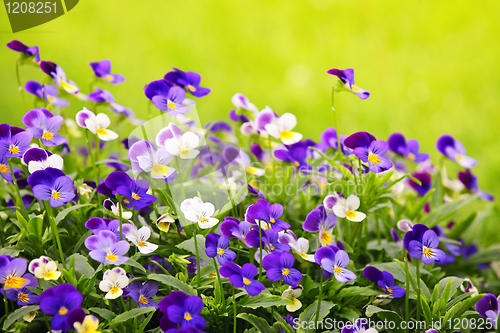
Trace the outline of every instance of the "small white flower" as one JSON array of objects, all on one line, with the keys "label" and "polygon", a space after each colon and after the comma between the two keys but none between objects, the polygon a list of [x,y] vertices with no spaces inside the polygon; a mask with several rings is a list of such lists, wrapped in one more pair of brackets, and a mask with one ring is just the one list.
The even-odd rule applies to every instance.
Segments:
[{"label": "small white flower", "polygon": [[78,187],[80,195],[89,197],[87,196],[94,190],[90,186],[84,183]]},{"label": "small white flower", "polygon": [[301,296],[303,288],[300,284],[295,287],[290,287],[283,292],[282,297],[282,298],[291,300],[294,303],[290,305],[286,305],[286,309],[290,312],[294,312],[298,310],[302,307],[302,303],[297,298]]},{"label": "small white flower", "polygon": [[113,140],[118,138],[118,134],[113,131],[107,129],[110,125],[110,120],[108,116],[104,113],[100,113],[96,115],[93,112],[86,108],[76,114],[76,121],[79,126],[83,128],[86,128],[94,134],[96,134],[100,139],[104,141],[108,141]]},{"label": "small white flower", "polygon": [[337,201],[333,208],[333,211],[336,216],[341,218],[345,218],[350,221],[359,222],[365,219],[366,215],[367,214],[357,211],[360,205],[360,200],[357,196],[352,194],[346,199],[341,199]]},{"label": "small white flower", "polygon": [[104,274],[103,279],[99,284],[99,289],[107,293],[105,297],[107,299],[115,299],[119,297],[123,294],[123,290],[129,283],[129,279],[126,274],[125,270],[119,267],[116,267],[111,270],[107,270]]},{"label": "small white flower", "polygon": [[198,222],[199,227],[202,229],[207,229],[212,227],[216,225],[219,221],[218,219],[212,217],[215,211],[215,208],[213,204],[208,202],[204,203],[201,199],[197,197],[193,197],[192,199],[185,199],[181,204],[180,208],[184,215],[186,219],[192,222]]},{"label": "small white flower", "polygon": [[299,133],[291,131],[297,126],[297,121],[296,116],[290,113],[286,113],[277,119],[273,119],[273,121],[265,126],[265,130],[273,137],[281,140],[284,145],[290,145],[298,142],[302,139],[303,135]]},{"label": "small white flower", "polygon": [[139,229],[133,224],[131,224],[131,229],[126,233],[126,238],[137,246],[140,252],[144,254],[148,254],[154,252],[158,247],[158,245],[151,243],[147,241],[151,235],[151,231],[149,227],[144,226]]},{"label": "small white flower", "polygon": [[168,213],[163,213],[156,221],[156,225],[161,231],[168,232],[171,224],[174,223],[175,223],[175,219],[171,216],[171,214],[167,212]]},{"label": "small white flower", "polygon": [[[103,204],[105,208],[112,212],[112,213],[118,217],[120,217],[120,208],[121,204],[119,201],[116,205],[111,199],[106,199]],[[122,206],[122,213],[121,215],[122,219],[128,220],[132,218],[133,214],[134,213],[123,210]]]},{"label": "small white flower", "polygon": [[305,239],[306,238],[301,237],[297,240],[296,240],[291,236],[286,234],[284,234],[288,236],[290,240],[288,244],[291,249],[292,249],[304,259],[311,262],[315,262],[314,255],[309,254],[307,253],[309,249],[309,240]]},{"label": "small white flower", "polygon": [[29,161],[28,165],[28,169],[30,173],[34,173],[36,171],[40,170],[44,170],[47,168],[55,168],[61,170],[62,170],[63,166],[63,158],[60,156],[56,154],[51,154],[53,155],[48,156],[46,160],[42,161],[34,161],[36,160]]},{"label": "small white flower", "polygon": [[252,175],[255,175],[260,177],[264,175],[265,174],[265,170],[263,169],[252,166],[248,166],[247,168],[247,172]]},{"label": "small white flower", "polygon": [[35,259],[31,261],[28,268],[31,273],[38,279],[51,280],[57,280],[61,276],[61,272],[57,270],[58,268],[56,262],[47,257],[43,256],[38,259]]},{"label": "small white flower", "polygon": [[406,233],[406,232],[411,231],[413,227],[413,223],[409,220],[407,219],[403,219],[397,222],[397,226],[399,230]]},{"label": "small white flower", "polygon": [[199,154],[199,150],[195,149],[200,145],[200,138],[195,133],[188,131],[184,133],[180,130],[178,126],[173,123],[169,123],[169,125],[161,130],[159,132],[156,138],[156,142],[158,146],[163,146],[167,151],[169,153],[174,156],[178,156],[182,159],[193,159]]}]

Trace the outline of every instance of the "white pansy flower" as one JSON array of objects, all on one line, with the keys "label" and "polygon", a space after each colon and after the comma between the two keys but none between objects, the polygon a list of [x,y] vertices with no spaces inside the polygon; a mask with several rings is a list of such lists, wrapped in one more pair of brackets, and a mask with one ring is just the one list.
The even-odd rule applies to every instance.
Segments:
[{"label": "white pansy flower", "polygon": [[123,290],[129,283],[129,279],[126,274],[125,270],[119,267],[115,267],[114,269],[108,270],[104,273],[103,280],[99,284],[99,289],[107,293],[105,297],[107,299],[115,299],[119,297],[123,294]]},{"label": "white pansy flower", "polygon": [[277,139],[281,140],[284,145],[290,145],[298,142],[302,139],[303,135],[299,133],[292,131],[297,124],[297,120],[294,114],[288,113],[284,113],[281,117],[273,119],[271,123],[265,125],[265,129],[269,135]]},{"label": "white pansy flower", "polygon": [[367,214],[357,211],[360,205],[360,200],[357,196],[352,194],[346,199],[341,199],[337,201],[333,208],[333,211],[336,216],[341,218],[345,218],[350,221],[359,222],[365,219],[366,215]]},{"label": "white pansy flower", "polygon": [[290,287],[283,292],[282,297],[282,298],[291,300],[294,303],[290,305],[286,305],[286,309],[290,312],[294,312],[298,310],[302,307],[302,303],[297,299],[301,296],[303,288],[300,284],[295,287]]},{"label": "white pansy flower", "polygon": [[131,224],[131,229],[126,233],[126,238],[137,246],[140,252],[144,254],[148,254],[154,252],[158,247],[158,245],[151,243],[147,241],[151,235],[151,231],[149,227],[144,226],[139,229],[133,224]]},{"label": "white pansy flower", "polygon": [[28,268],[30,272],[38,279],[51,280],[57,280],[61,276],[61,272],[57,270],[58,268],[56,262],[45,256],[41,256],[39,259],[35,259],[31,261]]},{"label": "white pansy flower", "polygon": [[211,228],[216,225],[220,221],[217,219],[212,217],[215,211],[215,208],[213,204],[208,202],[204,203],[200,198],[196,197],[190,199],[185,199],[181,204],[180,208],[184,215],[186,219],[192,222],[197,222],[200,228],[205,229]]},{"label": "white pansy flower", "polygon": [[93,112],[86,108],[76,114],[76,121],[79,126],[87,129],[98,136],[100,140],[106,141],[110,141],[118,138],[118,134],[113,131],[107,129],[110,125],[110,120],[108,116],[104,113],[100,113],[96,115]]}]

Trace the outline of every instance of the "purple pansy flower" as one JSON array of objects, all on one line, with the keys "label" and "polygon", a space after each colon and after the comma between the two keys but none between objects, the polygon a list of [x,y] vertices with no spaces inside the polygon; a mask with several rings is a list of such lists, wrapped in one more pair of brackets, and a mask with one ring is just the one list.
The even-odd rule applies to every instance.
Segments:
[{"label": "purple pansy flower", "polygon": [[105,102],[109,103],[110,104],[115,102],[115,99],[113,95],[107,90],[101,89],[97,87],[95,87],[95,91],[90,93],[89,93],[88,97],[90,101],[98,103]]},{"label": "purple pansy flower", "polygon": [[219,264],[224,265],[228,261],[233,261],[236,257],[236,253],[233,251],[228,249],[229,245],[229,240],[228,236],[215,234],[208,234],[206,238],[205,244],[206,248],[206,253],[208,257],[213,258],[217,257]]},{"label": "purple pansy flower", "polygon": [[131,297],[140,307],[153,307],[157,309],[158,305],[150,298],[154,297],[157,293],[159,288],[157,282],[151,280],[144,283],[144,285],[139,281],[132,281],[125,289],[127,296]]},{"label": "purple pansy flower", "polygon": [[19,289],[29,285],[30,281],[29,279],[23,276],[26,271],[27,267],[27,260],[20,258],[14,258],[4,255],[6,256],[0,256],[0,284],[3,284],[3,290],[15,289]]},{"label": "purple pansy flower", "polygon": [[105,181],[105,185],[111,190],[113,194],[117,193],[127,198],[123,201],[129,209],[133,207],[135,210],[139,210],[151,204],[157,200],[157,197],[147,194],[149,187],[149,183],[145,180],[132,180],[129,175],[121,171],[115,171],[108,175]]},{"label": "purple pansy flower", "polygon": [[28,149],[33,137],[32,134],[19,127],[12,127],[8,124],[0,124],[0,156],[3,155],[6,157],[10,157],[21,158],[26,150]]},{"label": "purple pansy flower", "polygon": [[40,66],[43,72],[52,77],[56,85],[61,87],[70,94],[78,94],[79,90],[78,86],[72,81],[67,79],[66,75],[62,67],[52,62],[45,61],[41,61]]},{"label": "purple pansy flower", "polygon": [[7,47],[17,52],[18,52],[22,53],[28,57],[30,57],[34,56],[33,60],[36,64],[40,62],[40,57],[39,50],[38,46],[35,46],[29,47],[23,43],[17,40],[13,40],[5,45],[7,46]]},{"label": "purple pansy flower", "polygon": [[168,260],[168,258],[160,256],[161,255],[154,255],[150,257],[151,263],[143,264],[144,268],[153,273],[157,273],[159,274],[163,273],[163,271],[159,266],[152,262],[155,262],[159,264],[168,271],[171,272],[173,267],[172,263]]},{"label": "purple pansy flower", "polygon": [[[65,107],[69,105],[68,101],[62,98],[58,97],[59,92],[56,86],[49,84],[42,86],[39,82],[35,81],[28,81],[25,85],[25,90],[29,93],[39,97],[40,99],[44,99],[49,103],[55,106],[60,107]],[[45,99],[44,97],[45,94]]]},{"label": "purple pansy flower", "polygon": [[378,331],[374,328],[370,328],[367,320],[363,318],[359,318],[353,323],[355,324],[350,324],[343,327],[341,331],[341,333],[378,333]]},{"label": "purple pansy flower", "polygon": [[443,135],[438,139],[437,144],[437,149],[444,155],[450,159],[456,162],[463,167],[469,169],[477,165],[477,161],[473,158],[465,155],[467,151],[461,141],[455,140],[452,136],[448,135]]},{"label": "purple pansy flower", "polygon": [[53,316],[51,324],[51,330],[60,330],[65,331],[72,328],[67,322],[68,313],[73,309],[79,307],[83,299],[82,295],[76,288],[76,287],[70,284],[60,284],[44,291],[39,297],[40,309],[43,313]]},{"label": "purple pansy flower", "polygon": [[[11,174],[8,162],[8,158],[4,155],[0,155],[0,174],[2,178],[9,182],[12,182],[13,180],[12,174]],[[17,178],[21,171],[19,168],[13,167],[14,175]]]},{"label": "purple pansy flower", "polygon": [[327,73],[338,77],[340,81],[343,85],[343,88],[356,94],[360,99],[365,100],[370,96],[370,92],[367,91],[354,85],[354,70],[351,68],[343,70],[337,69],[331,69],[327,71]]},{"label": "purple pansy flower", "polygon": [[352,149],[354,154],[364,162],[369,164],[369,167],[372,172],[379,173],[387,170],[391,168],[393,164],[388,158],[384,157],[384,155],[390,146],[384,141],[380,140],[377,141],[374,136],[366,132],[357,132],[346,138],[344,142],[346,146]]},{"label": "purple pansy flower", "polygon": [[165,74],[164,79],[167,82],[173,85],[178,85],[182,87],[188,91],[194,96],[198,98],[204,97],[210,93],[212,89],[200,87],[201,79],[201,74],[191,71],[185,72],[176,68],[172,68],[175,70]]},{"label": "purple pansy flower", "polygon": [[293,268],[294,261],[294,257],[291,253],[285,252],[277,252],[266,255],[263,259],[262,264],[263,268],[267,270],[266,275],[270,281],[278,281],[283,279],[283,282],[293,287],[297,285],[302,278],[302,274],[298,270]]},{"label": "purple pansy flower", "polygon": [[390,233],[392,238],[394,242],[401,245],[403,243],[399,235],[399,234],[395,228],[391,228]]},{"label": "purple pansy flower", "polygon": [[438,249],[439,243],[438,237],[434,231],[429,229],[428,227],[422,224],[415,224],[412,229],[405,234],[404,240],[404,244],[410,255],[412,257],[416,259],[422,259],[423,264],[429,264],[435,262],[439,262],[445,259],[446,255],[442,250]]},{"label": "purple pansy flower", "polygon": [[96,235],[89,236],[85,241],[86,248],[90,250],[89,256],[99,262],[112,265],[119,265],[124,263],[130,258],[124,256],[128,251],[131,245],[126,241],[116,241],[117,239],[116,235],[112,231],[102,230]]},{"label": "purple pansy flower", "polygon": [[480,189],[478,183],[477,178],[474,174],[470,173],[472,172],[468,169],[464,171],[460,171],[458,175],[458,178],[466,188],[475,194],[479,194],[479,197],[484,200],[490,201],[494,201],[494,196]]},{"label": "purple pansy flower", "polygon": [[185,90],[178,86],[172,86],[163,80],[157,80],[149,83],[145,90],[146,96],[152,101],[156,108],[160,109],[162,111],[166,111],[169,116],[174,116],[187,113],[190,111],[190,108],[182,103],[184,102],[186,95]]},{"label": "purple pansy flower", "polygon": [[[272,229],[261,230],[262,238],[262,244],[267,246],[269,252],[288,252],[290,248],[288,245],[279,242],[279,233]],[[260,247],[259,231],[254,229],[249,232],[246,238],[248,244],[254,247]]]},{"label": "purple pansy flower", "polygon": [[75,198],[75,194],[73,191],[73,180],[64,174],[61,170],[53,168],[46,168],[48,169],[36,171],[28,177],[28,184],[32,187],[34,196],[40,200],[49,201],[51,207],[58,207],[66,204]]},{"label": "purple pansy flower", "polygon": [[27,127],[26,131],[32,134],[34,138],[41,139],[43,145],[48,146],[55,146],[60,145],[66,142],[65,138],[57,133],[61,126],[64,119],[59,115],[54,115],[48,110],[44,108],[32,109],[25,114],[22,119],[23,124]]},{"label": "purple pansy flower", "polygon": [[251,296],[254,297],[261,293],[266,287],[260,282],[254,279],[255,275],[258,273],[258,269],[253,265],[248,263],[240,267],[236,264],[232,262],[227,262],[225,266],[221,267],[219,270],[220,274],[225,277],[228,277],[233,286],[237,288],[245,288],[246,292]]},{"label": "purple pansy flower", "polygon": [[[115,235],[117,240],[119,239],[120,229],[119,231],[120,225],[120,221],[117,219],[113,220],[108,218],[92,217],[85,223],[85,227],[90,230],[92,230],[93,235],[99,235],[99,231],[106,230],[113,232]],[[132,227],[131,223],[122,223],[122,238],[131,231]]]},{"label": "purple pansy flower", "polygon": [[417,184],[417,183],[410,179],[408,181],[409,185],[421,196],[424,196],[432,187],[432,180],[431,175],[425,172],[417,172],[412,174],[412,178],[413,177],[421,181],[421,185]]},{"label": "purple pansy flower", "polygon": [[237,238],[241,240],[248,248],[249,246],[246,239],[247,235],[251,229],[251,224],[245,220],[240,222],[238,218],[227,216],[221,224],[219,228],[221,233],[226,236],[230,238]]},{"label": "purple pansy flower", "polygon": [[333,238],[332,232],[337,223],[337,218],[334,213],[331,212],[327,214],[323,205],[319,205],[314,209],[307,215],[304,223],[302,226],[303,230],[314,233],[317,232],[319,233],[319,237],[322,246],[326,246],[335,243],[334,236]]},{"label": "purple pansy flower", "polygon": [[[178,290],[173,290],[168,296],[163,298],[159,303],[159,310],[164,314],[160,320],[160,327],[163,332],[182,332],[176,330],[179,328],[184,329],[193,328],[198,330],[192,332],[197,332],[207,326],[205,320],[201,314],[203,307],[203,302],[201,298],[196,296],[190,296],[186,293]],[[186,330],[187,333],[192,331]]]},{"label": "purple pansy flower", "polygon": [[479,313],[480,316],[489,320],[495,329],[498,327],[498,320],[500,312],[499,307],[500,299],[500,295],[497,299],[493,294],[488,293],[478,301],[475,306],[475,310]]},{"label": "purple pansy flower", "polygon": [[111,83],[112,84],[119,84],[125,82],[125,78],[123,75],[119,74],[111,74],[111,61],[107,59],[96,62],[90,62],[89,65],[92,69],[94,72],[95,76],[101,78],[107,82]]},{"label": "purple pansy flower", "polygon": [[406,140],[403,134],[399,133],[394,133],[388,138],[388,142],[390,150],[396,154],[402,155],[406,157],[410,160],[416,163],[420,163],[425,161],[429,159],[430,155],[426,153],[419,153],[419,144],[418,140],[414,139]]},{"label": "purple pansy flower", "polygon": [[392,274],[386,271],[381,271],[376,268],[371,266],[367,266],[363,271],[363,275],[369,280],[379,285],[383,289],[387,292],[394,296],[394,297],[399,298],[405,295],[406,291],[404,288],[394,285],[394,278]]},{"label": "purple pansy flower", "polygon": [[[22,277],[29,280],[29,283],[24,287],[17,289],[12,289],[7,292],[6,295],[7,298],[12,301],[17,301],[17,304],[21,306],[32,305],[38,303],[39,296],[35,294],[29,289],[27,287],[38,288],[38,282],[37,278],[30,273],[26,273]],[[3,290],[0,290],[0,294],[3,294]]]},{"label": "purple pansy flower", "polygon": [[293,163],[297,168],[302,169],[310,169],[310,166],[306,163],[307,156],[307,152],[308,144],[304,141],[302,141],[291,145],[285,146],[285,150],[282,149],[274,151],[275,157],[283,161]]},{"label": "purple pansy flower", "polygon": [[[336,150],[338,150],[338,142],[337,133],[335,129],[336,128],[330,127],[323,131],[321,135],[321,141],[326,147],[330,147]],[[342,152],[345,156],[348,156],[352,154],[352,150],[344,145],[344,142],[347,137],[348,136],[340,134],[339,137],[340,141],[340,145]]]},{"label": "purple pansy flower", "polygon": [[258,199],[256,204],[251,205],[248,209],[246,213],[246,220],[253,224],[257,224],[261,220],[268,222],[271,228],[277,232],[285,230],[291,227],[289,224],[279,219],[283,214],[283,205],[276,203],[272,205],[264,199]]},{"label": "purple pansy flower", "polygon": [[354,280],[357,278],[355,274],[349,270],[345,268],[349,264],[350,260],[346,251],[340,250],[334,245],[330,245],[328,246],[322,247],[315,252],[314,258],[316,263],[321,266],[324,270],[324,276],[330,277],[333,273],[336,280],[343,283],[349,281]]}]

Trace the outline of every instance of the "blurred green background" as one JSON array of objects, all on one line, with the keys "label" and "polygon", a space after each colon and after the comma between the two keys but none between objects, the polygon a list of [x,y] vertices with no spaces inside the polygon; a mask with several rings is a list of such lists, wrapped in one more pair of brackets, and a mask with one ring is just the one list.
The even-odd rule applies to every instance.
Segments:
[{"label": "blurred green background", "polygon": [[[500,2],[496,1],[341,1],[319,0],[291,1],[237,1],[231,0],[177,1],[83,0],[71,11],[56,20],[23,32],[12,35],[5,10],[0,10],[0,44],[4,45],[14,38],[40,47],[42,59],[56,62],[64,68],[68,77],[76,82],[85,94],[92,74],[87,62],[110,58],[113,62],[113,72],[126,75],[126,84],[108,87],[119,103],[132,108],[139,117],[146,117],[146,100],[142,89],[149,81],[160,78],[173,66],[202,73],[202,84],[214,90],[209,96],[198,101],[198,109],[202,122],[217,119],[226,119],[232,107],[230,99],[234,93],[241,92],[260,108],[269,105],[278,113],[293,112],[298,118],[298,131],[318,140],[322,130],[332,125],[333,120],[330,107],[330,91],[335,79],[325,73],[330,68],[355,68],[357,85],[370,91],[372,95],[366,102],[344,92],[336,98],[341,133],[348,134],[361,130],[368,131],[385,140],[393,131],[401,131],[408,138],[419,138],[423,152],[430,152],[437,161],[435,142],[442,133],[449,133],[462,141],[479,164],[473,171],[479,176],[480,187],[500,197],[499,181],[500,143],[498,139],[500,75],[500,19]],[[17,54],[4,47],[0,49],[0,88],[1,122],[19,125],[24,112],[17,89],[14,64]],[[23,81],[30,79],[42,80],[44,75],[39,69],[22,67],[21,74]],[[71,113],[79,112],[79,105],[69,106]]]}]

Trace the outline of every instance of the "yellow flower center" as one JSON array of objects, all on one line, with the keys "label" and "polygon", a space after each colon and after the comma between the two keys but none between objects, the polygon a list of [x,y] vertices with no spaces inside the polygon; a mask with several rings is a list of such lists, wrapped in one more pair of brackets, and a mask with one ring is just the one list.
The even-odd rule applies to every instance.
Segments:
[{"label": "yellow flower center", "polygon": [[251,284],[251,281],[248,279],[244,279],[243,282],[246,286],[247,285]]},{"label": "yellow flower center", "polygon": [[331,243],[333,239],[331,234],[327,232],[323,232],[321,235],[321,241],[323,245],[326,245]]},{"label": "yellow flower center", "polygon": [[271,244],[270,243],[269,247],[271,251],[275,249],[275,247]]},{"label": "yellow flower center", "polygon": [[224,250],[222,249],[218,249],[217,252],[218,255],[223,255],[224,254]]},{"label": "yellow flower center", "polygon": [[63,88],[71,89],[73,88],[72,85],[65,81],[61,80],[59,82],[61,86],[65,87]]},{"label": "yellow flower center", "polygon": [[42,138],[48,140],[54,139],[53,138],[53,134],[50,132],[45,132],[42,134]]},{"label": "yellow flower center", "polygon": [[374,164],[376,164],[380,163],[380,158],[375,154],[371,154],[368,156],[368,160]]},{"label": "yellow flower center", "polygon": [[348,210],[346,213],[346,217],[351,219],[355,218],[356,214],[356,212],[351,210]]},{"label": "yellow flower center", "polygon": [[139,302],[143,304],[147,304],[148,302],[147,298],[143,296],[142,295],[139,299]]},{"label": "yellow flower center", "polygon": [[4,164],[0,164],[0,171],[1,173],[5,173],[9,172],[9,168],[5,165]]},{"label": "yellow flower center", "polygon": [[106,259],[112,262],[117,261],[118,259],[118,257],[114,254],[108,254],[106,257]]},{"label": "yellow flower center", "polygon": [[206,217],[202,216],[198,218],[199,222],[204,223],[208,221],[208,219]]},{"label": "yellow flower center", "polygon": [[107,133],[106,129],[102,128],[98,128],[100,129],[97,129],[96,133],[102,135],[106,135]]},{"label": "yellow flower center", "polygon": [[257,169],[253,167],[249,166],[247,169],[248,172],[252,174],[253,174],[257,173]]},{"label": "yellow flower center", "polygon": [[246,236],[243,236],[242,239],[243,242],[246,243]]},{"label": "yellow flower center", "polygon": [[120,288],[116,286],[112,288],[111,288],[110,292],[113,294],[115,294],[119,292]]},{"label": "yellow flower center", "polygon": [[280,138],[283,139],[291,139],[293,136],[293,132],[286,130],[285,130],[280,133]]},{"label": "yellow flower center", "polygon": [[29,283],[29,280],[21,277],[14,277],[16,276],[6,279],[4,286],[4,289],[12,288],[17,289],[21,288],[25,286]]},{"label": "yellow flower center", "polygon": [[423,250],[423,254],[427,257],[429,257],[433,255],[433,253],[431,249],[429,248],[424,248]]},{"label": "yellow flower center", "polygon": [[275,223],[277,221],[273,218],[271,218],[270,221],[271,223]]},{"label": "yellow flower center", "polygon": [[55,101],[55,98],[52,96],[48,96],[48,101],[51,102]]},{"label": "yellow flower center", "polygon": [[139,200],[142,198],[135,193],[132,193],[132,198],[135,200]]},{"label": "yellow flower center", "polygon": [[408,158],[412,161],[414,161],[416,157],[413,153],[409,153],[408,156]]},{"label": "yellow flower center", "polygon": [[17,296],[17,297],[21,302],[25,303],[29,301],[29,298],[27,294],[23,293],[19,293]]},{"label": "yellow flower center", "polygon": [[151,172],[155,175],[162,175],[166,173],[166,167],[162,165],[154,165]]},{"label": "yellow flower center", "polygon": [[61,194],[58,192],[54,190],[53,189],[51,196],[53,199],[57,200],[61,198]]},{"label": "yellow flower center", "polygon": [[387,287],[387,291],[390,293],[394,292],[393,291],[391,288]]},{"label": "yellow flower center", "polygon": [[18,154],[20,151],[20,149],[16,146],[11,145],[9,148],[9,152],[12,154]]},{"label": "yellow flower center", "polygon": [[296,161],[294,164],[296,165],[294,166],[298,166],[296,167],[300,166],[300,163]]},{"label": "yellow flower center", "polygon": [[146,246],[146,245],[144,241],[140,241],[136,244],[138,244],[138,246],[142,247]]},{"label": "yellow flower center", "polygon": [[463,156],[461,155],[457,155],[457,161],[461,161],[463,158]]},{"label": "yellow flower center", "polygon": [[109,82],[112,82],[113,80],[113,76],[109,74],[108,73],[105,77],[105,80]]},{"label": "yellow flower center", "polygon": [[285,276],[288,276],[290,274],[290,270],[287,268],[286,268],[282,270],[282,274]]},{"label": "yellow flower center", "polygon": [[300,252],[299,255],[304,258],[307,258],[307,254],[303,252]]},{"label": "yellow flower center", "polygon": [[194,86],[190,85],[188,85],[188,90],[192,92],[195,92],[196,90],[196,88]]},{"label": "yellow flower center", "polygon": [[61,315],[66,315],[68,311],[69,310],[65,307],[61,307],[58,312],[60,316]]},{"label": "yellow flower center", "polygon": [[127,204],[131,203],[130,202],[129,200],[125,199],[122,201]]},{"label": "yellow flower center", "polygon": [[168,108],[173,109],[177,108],[176,107],[174,102],[171,101],[167,103]]},{"label": "yellow flower center", "polygon": [[342,268],[339,267],[335,267],[334,270],[334,272],[338,274],[342,273]]},{"label": "yellow flower center", "polygon": [[192,319],[192,315],[191,317],[190,313],[186,312],[184,316],[184,319],[188,321],[190,321]]},{"label": "yellow flower center", "polygon": [[188,157],[186,156],[189,156],[189,150],[185,149],[181,149],[180,151],[180,155]]},{"label": "yellow flower center", "polygon": [[46,272],[43,276],[44,279],[46,280],[55,279],[57,277],[57,273],[54,271],[50,271],[52,272]]}]

